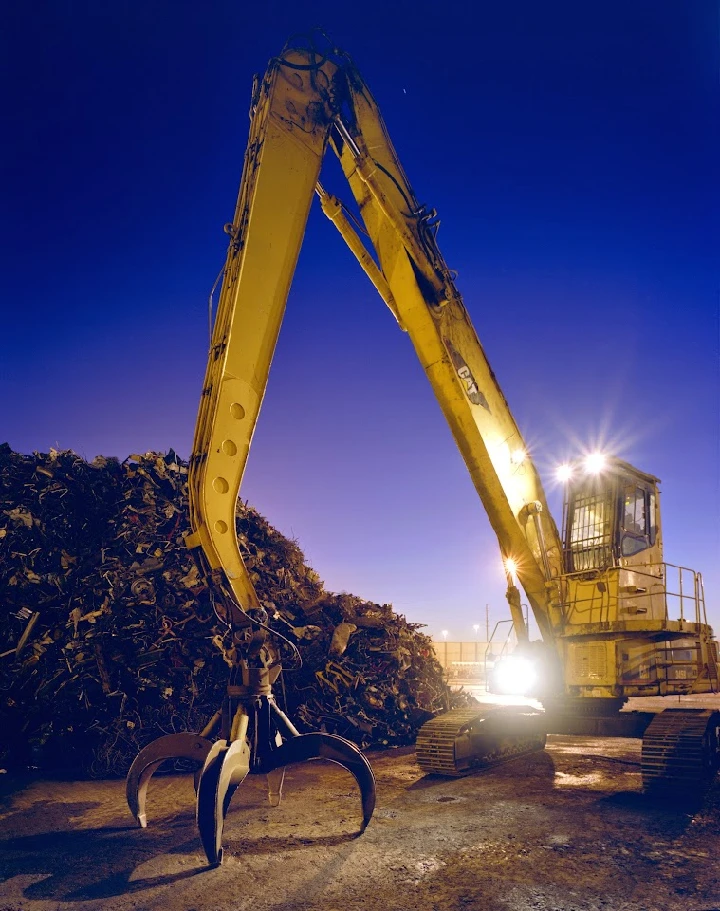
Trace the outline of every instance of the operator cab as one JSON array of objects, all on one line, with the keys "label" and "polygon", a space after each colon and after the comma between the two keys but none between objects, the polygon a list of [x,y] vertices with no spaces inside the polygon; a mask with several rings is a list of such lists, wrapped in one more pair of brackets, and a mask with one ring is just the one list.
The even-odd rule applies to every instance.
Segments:
[{"label": "operator cab", "polygon": [[565,573],[600,572],[612,567],[626,566],[637,563],[662,563],[659,524],[659,510],[658,479],[642,472],[619,458],[597,458],[570,467],[567,478],[563,514],[564,539],[563,544]]}]

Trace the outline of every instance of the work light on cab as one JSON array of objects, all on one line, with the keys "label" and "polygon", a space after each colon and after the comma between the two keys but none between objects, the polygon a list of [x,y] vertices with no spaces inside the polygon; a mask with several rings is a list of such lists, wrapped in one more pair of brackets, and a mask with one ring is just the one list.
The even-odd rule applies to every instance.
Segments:
[{"label": "work light on cab", "polygon": [[606,467],[607,459],[603,453],[596,452],[588,455],[585,460],[585,468],[588,473],[594,474],[598,474]]}]

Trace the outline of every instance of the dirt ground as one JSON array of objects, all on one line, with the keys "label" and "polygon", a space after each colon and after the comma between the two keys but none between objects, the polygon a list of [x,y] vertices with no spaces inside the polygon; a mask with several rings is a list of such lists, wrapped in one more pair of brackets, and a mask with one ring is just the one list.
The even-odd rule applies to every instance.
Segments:
[{"label": "dirt ground", "polygon": [[[220,868],[208,869],[194,825],[191,776],[160,775],[151,782],[148,804],[149,828],[137,829],[126,806],[123,781],[10,780],[2,775],[4,789],[0,812],[0,911],[84,911],[166,909],[170,911],[384,911],[478,909],[485,911],[715,911],[720,908],[720,781],[695,809],[658,804],[641,794],[639,740],[551,736],[545,752],[513,761],[482,774],[454,780],[422,775],[411,748],[369,755],[377,780],[378,808],[365,834],[355,837],[362,814],[354,780],[337,766],[319,761],[288,769],[283,803],[273,810],[266,803],[264,777],[250,776],[235,795],[224,828],[225,861]],[[715,696],[701,703],[720,706]]]}]

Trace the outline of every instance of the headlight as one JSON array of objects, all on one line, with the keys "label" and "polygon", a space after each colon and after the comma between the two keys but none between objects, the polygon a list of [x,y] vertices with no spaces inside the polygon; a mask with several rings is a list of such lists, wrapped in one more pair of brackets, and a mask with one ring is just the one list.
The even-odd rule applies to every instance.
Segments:
[{"label": "headlight", "polygon": [[512,695],[525,695],[532,690],[537,682],[537,674],[534,663],[525,658],[509,656],[496,662],[493,672],[494,682],[494,688],[499,694]]}]

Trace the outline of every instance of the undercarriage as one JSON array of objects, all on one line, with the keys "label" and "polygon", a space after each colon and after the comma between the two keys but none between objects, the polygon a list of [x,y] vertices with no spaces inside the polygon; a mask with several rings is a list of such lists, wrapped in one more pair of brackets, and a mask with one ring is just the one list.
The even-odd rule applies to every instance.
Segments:
[{"label": "undercarriage", "polygon": [[642,777],[644,790],[682,793],[703,791],[711,783],[720,765],[720,711],[702,708],[669,708],[659,712],[620,712],[624,700],[608,700],[572,699],[546,704],[544,713],[530,706],[481,706],[454,710],[434,718],[423,726],[417,738],[416,755],[419,766],[428,773],[451,776],[460,776],[491,767],[520,755],[544,749],[548,734],[612,736],[642,739]]}]

